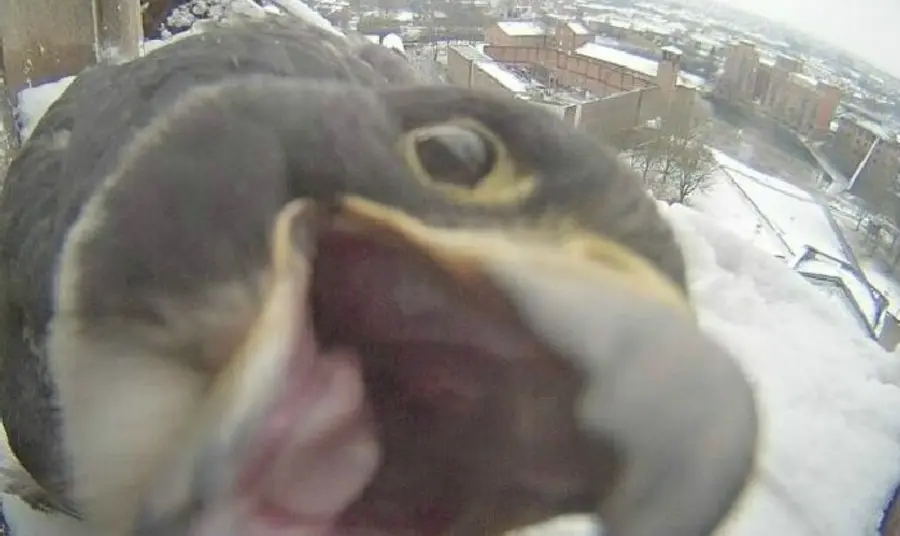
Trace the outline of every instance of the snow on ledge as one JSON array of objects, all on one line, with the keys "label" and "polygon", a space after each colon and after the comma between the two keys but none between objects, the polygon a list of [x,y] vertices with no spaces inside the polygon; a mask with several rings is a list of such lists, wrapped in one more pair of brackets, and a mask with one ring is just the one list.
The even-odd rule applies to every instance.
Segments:
[{"label": "snow on ledge", "polygon": [[301,0],[266,0],[271,4],[283,9],[286,13],[300,18],[313,25],[338,35],[344,34],[334,27],[330,22]]},{"label": "snow on ledge", "polygon": [[824,534],[831,536],[877,536],[881,517],[900,475],[900,361],[845,320],[843,310],[784,263],[728,230],[714,217],[680,205],[661,208],[673,224],[687,260],[690,285],[702,327],[725,346],[744,369],[757,396],[762,430],[758,462],[759,472],[729,523],[716,536],[754,536]]},{"label": "snow on ledge", "polygon": [[53,82],[21,90],[18,95],[17,118],[19,126],[19,131],[22,143],[28,139],[39,121],[50,107],[74,80],[76,76],[69,76]]},{"label": "snow on ledge", "polygon": [[389,33],[383,37],[381,44],[386,48],[394,50],[404,55],[406,54],[405,47],[403,41],[401,37],[395,33]]}]

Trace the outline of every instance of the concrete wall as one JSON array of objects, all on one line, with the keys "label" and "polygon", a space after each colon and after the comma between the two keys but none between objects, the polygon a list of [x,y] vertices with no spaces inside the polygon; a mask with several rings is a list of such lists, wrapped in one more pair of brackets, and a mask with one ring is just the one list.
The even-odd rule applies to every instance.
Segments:
[{"label": "concrete wall", "polygon": [[476,64],[472,67],[470,87],[473,87],[485,90],[498,92],[511,95],[514,93],[508,87],[500,82],[496,78]]},{"label": "concrete wall", "polygon": [[515,93],[489,73],[480,67],[477,61],[482,60],[493,61],[479,53],[471,47],[462,46],[460,47],[449,47],[447,54],[447,72],[449,81],[453,84],[465,87],[470,87],[510,94]]},{"label": "concrete wall", "polygon": [[0,0],[0,41],[2,45],[2,63],[9,91],[13,94],[30,85],[37,85],[77,73],[96,61],[96,46],[116,48],[124,57],[135,57],[142,35],[139,0]]},{"label": "concrete wall", "polygon": [[648,87],[614,95],[595,101],[582,104],[579,127],[597,136],[607,142],[614,143],[624,133],[643,125],[648,121],[663,114],[666,106],[666,99],[663,91],[658,87]]},{"label": "concrete wall", "polygon": [[91,0],[0,0],[0,40],[2,40],[3,64],[9,91],[15,93],[29,84],[36,85],[76,73],[94,61],[94,20]]},{"label": "concrete wall", "polygon": [[450,82],[455,85],[466,87],[472,87],[472,71],[474,66],[472,61],[464,56],[457,47],[449,47],[447,53],[447,75]]},{"label": "concrete wall", "polygon": [[[668,110],[663,110],[659,115],[665,115],[673,126],[677,129],[687,129],[692,127],[699,123],[709,119],[709,111],[701,108],[699,95],[696,88],[679,85],[675,89],[674,95],[670,100],[664,96],[665,102],[670,102]],[[665,103],[658,103],[653,106],[665,106]]]}]

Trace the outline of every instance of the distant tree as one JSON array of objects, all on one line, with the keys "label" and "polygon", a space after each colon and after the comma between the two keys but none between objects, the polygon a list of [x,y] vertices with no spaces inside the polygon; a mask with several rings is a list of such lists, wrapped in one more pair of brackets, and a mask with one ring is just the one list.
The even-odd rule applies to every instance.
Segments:
[{"label": "distant tree", "polygon": [[666,200],[670,202],[684,203],[693,195],[704,191],[711,185],[713,174],[718,166],[714,156],[708,147],[703,143],[701,138],[676,138],[676,142],[670,174],[663,174],[664,187],[668,194]]},{"label": "distant tree", "polygon": [[702,125],[685,126],[671,120],[660,120],[650,131],[650,138],[638,145],[631,153],[632,163],[645,185],[657,199],[670,203],[686,203],[691,196],[708,188],[717,166],[714,156],[704,142],[706,128]]},{"label": "distant tree", "polygon": [[[631,150],[630,155],[633,167],[640,173],[642,181],[647,182],[648,178],[657,168],[664,157],[666,141],[664,135],[653,130],[649,130],[651,138],[640,143]],[[650,128],[654,130],[655,126]]]}]

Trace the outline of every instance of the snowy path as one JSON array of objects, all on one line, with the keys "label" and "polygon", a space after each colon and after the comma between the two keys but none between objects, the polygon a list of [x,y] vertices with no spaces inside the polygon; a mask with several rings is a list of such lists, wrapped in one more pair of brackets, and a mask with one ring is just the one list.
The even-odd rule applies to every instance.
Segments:
[{"label": "snowy path", "polygon": [[720,165],[727,171],[729,176],[743,192],[747,195],[779,233],[781,237],[795,254],[800,253],[806,245],[812,245],[831,256],[849,261],[844,245],[836,235],[823,205],[808,192],[779,179],[757,171],[722,153],[715,151],[715,155]]}]

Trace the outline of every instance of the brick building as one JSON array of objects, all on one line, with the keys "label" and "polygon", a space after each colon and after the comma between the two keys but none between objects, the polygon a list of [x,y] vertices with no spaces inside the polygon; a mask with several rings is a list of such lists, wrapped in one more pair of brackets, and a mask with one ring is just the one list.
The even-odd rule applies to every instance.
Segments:
[{"label": "brick building", "polygon": [[728,101],[742,104],[752,102],[756,91],[756,78],[760,57],[753,42],[741,41],[731,47],[724,63],[722,76],[718,80],[715,90],[717,96]]},{"label": "brick building", "polygon": [[821,137],[829,133],[831,122],[841,98],[841,92],[838,87],[815,79],[803,73],[803,64],[799,59],[783,55],[777,56],[773,62],[762,58],[754,43],[747,41],[741,41],[733,45],[728,52],[722,74],[717,81],[715,94],[718,98],[752,111],[766,115],[788,128],[806,137]]},{"label": "brick building", "polygon": [[530,22],[499,22],[486,31],[486,42],[484,53],[499,63],[528,67],[547,83],[572,88],[581,88],[599,97],[650,87],[659,87],[666,96],[672,97],[679,82],[679,71],[680,51],[672,47],[664,47],[661,51],[662,59],[655,60],[593,42],[593,35],[580,31],[583,26],[565,22],[551,30]]},{"label": "brick building", "polygon": [[880,125],[862,117],[851,114],[845,114],[838,119],[838,128],[832,141],[830,154],[833,164],[846,176],[850,178],[849,191],[869,204],[873,208],[886,209],[885,201],[896,203],[895,196],[889,194],[895,191],[900,170],[900,143],[895,135],[887,131]]},{"label": "brick building", "polygon": [[500,21],[489,27],[485,32],[485,41],[497,46],[526,47],[540,47],[544,46],[550,36],[544,25],[535,21],[516,21]]},{"label": "brick building", "polygon": [[[453,84],[500,91],[547,106],[566,121],[611,140],[620,134],[645,124],[650,120],[665,115],[677,125],[690,125],[695,118],[696,90],[680,77],[679,63],[681,51],[673,47],[662,47],[659,61],[640,56],[594,42],[594,36],[579,23],[563,22],[550,29],[533,22],[506,21],[494,25],[486,31],[486,43],[482,52],[470,46],[453,46],[448,52],[448,76]],[[559,93],[580,95],[580,99],[558,102]]]},{"label": "brick building", "polygon": [[762,102],[767,94],[771,83],[775,62],[762,58],[756,68],[753,93],[751,101],[756,102]]},{"label": "brick building", "polygon": [[556,41],[555,45],[559,48],[566,50],[573,50],[586,44],[592,41],[594,36],[588,28],[579,22],[566,22],[560,24],[554,36]]},{"label": "brick building", "polygon": [[[471,46],[458,45],[449,47],[447,56],[448,76],[451,83],[462,86],[501,92],[543,106],[566,122],[590,132],[614,144],[617,137],[659,116],[665,111],[666,102],[659,87],[652,86],[599,98],[574,92],[561,92],[549,89],[508,66],[503,65]],[[676,95],[675,101],[689,112],[694,93],[685,89]]]}]

